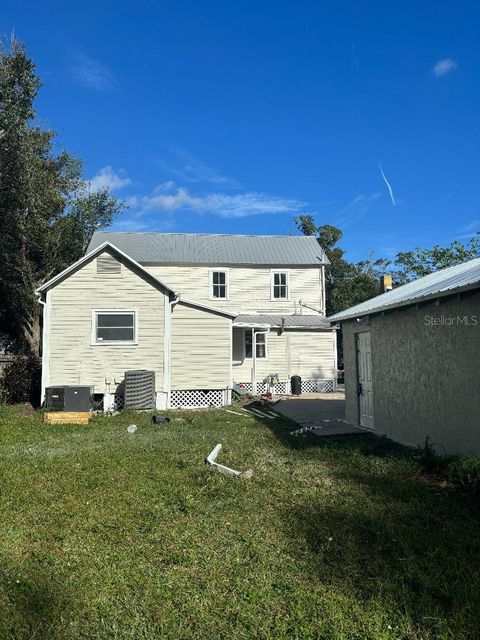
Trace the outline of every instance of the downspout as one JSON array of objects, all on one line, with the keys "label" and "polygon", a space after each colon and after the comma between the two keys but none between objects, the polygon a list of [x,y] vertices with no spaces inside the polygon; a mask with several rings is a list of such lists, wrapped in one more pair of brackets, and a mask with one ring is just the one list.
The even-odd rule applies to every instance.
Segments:
[{"label": "downspout", "polygon": [[38,298],[37,302],[42,305],[42,317],[43,321],[42,336],[42,361],[41,384],[41,389],[40,406],[44,405],[45,397],[45,390],[49,380],[49,349],[50,317],[50,300],[49,291],[46,292],[46,300],[42,300],[42,293],[36,290],[35,294]]},{"label": "downspout", "polygon": [[326,299],[325,278],[325,267],[326,266],[322,265],[321,270],[321,302],[322,312],[321,310],[322,315],[326,316]]},{"label": "downspout", "polygon": [[164,339],[164,394],[165,392],[167,397],[166,404],[166,409],[170,408],[171,394],[171,320],[173,307],[180,301],[180,294],[175,291],[173,300],[168,299],[168,303],[165,304],[165,316]]},{"label": "downspout", "polygon": [[337,328],[333,328],[333,339],[334,361],[334,390],[336,393],[338,386],[338,361],[337,338]]}]

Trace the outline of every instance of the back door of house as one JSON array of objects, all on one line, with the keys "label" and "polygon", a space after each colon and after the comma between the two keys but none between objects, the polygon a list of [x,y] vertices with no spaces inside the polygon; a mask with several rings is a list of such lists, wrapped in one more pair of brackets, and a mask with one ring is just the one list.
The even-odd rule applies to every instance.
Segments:
[{"label": "back door of house", "polygon": [[358,389],[360,425],[370,428],[374,428],[372,375],[371,356],[371,339],[370,332],[362,332],[357,334],[357,360],[358,382]]}]

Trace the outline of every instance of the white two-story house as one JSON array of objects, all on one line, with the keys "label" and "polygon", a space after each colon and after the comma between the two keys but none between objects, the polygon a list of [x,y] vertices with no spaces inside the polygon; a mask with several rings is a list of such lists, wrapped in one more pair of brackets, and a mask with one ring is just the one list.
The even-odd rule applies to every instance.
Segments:
[{"label": "white two-story house", "polygon": [[333,391],[336,386],[336,332],[325,319],[325,268],[329,261],[314,237],[96,232],[84,257],[40,287],[37,293],[44,310],[42,394],[48,386],[89,385],[94,393],[104,397],[104,407],[112,406],[120,392],[125,370],[145,369],[155,371],[157,408],[216,406],[228,403],[235,383],[257,393],[266,389],[264,379],[270,374],[279,374],[275,392],[290,393],[290,376],[301,375],[303,391]]}]

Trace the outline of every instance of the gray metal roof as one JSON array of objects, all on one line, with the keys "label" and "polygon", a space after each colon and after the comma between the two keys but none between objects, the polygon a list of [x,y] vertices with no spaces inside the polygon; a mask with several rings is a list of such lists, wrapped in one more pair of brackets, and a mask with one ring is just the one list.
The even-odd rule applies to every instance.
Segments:
[{"label": "gray metal roof", "polygon": [[427,299],[439,297],[464,289],[475,288],[476,284],[480,289],[480,258],[476,258],[465,263],[441,270],[399,287],[329,317],[330,321],[341,321],[381,312],[387,310],[420,302]]},{"label": "gray metal roof", "polygon": [[282,319],[285,319],[284,328],[304,328],[319,329],[317,328],[331,329],[330,323],[324,316],[318,315],[280,315],[254,314],[250,315],[246,314],[239,314],[233,322],[234,326],[240,324],[264,325],[268,324],[272,327],[282,327]]},{"label": "gray metal roof", "polygon": [[318,266],[328,263],[328,259],[314,236],[265,236],[243,235],[185,234],[105,232],[95,232],[85,253],[91,252],[106,241],[117,247],[137,262],[145,264],[165,263],[184,264],[212,264],[279,265],[301,265]]}]

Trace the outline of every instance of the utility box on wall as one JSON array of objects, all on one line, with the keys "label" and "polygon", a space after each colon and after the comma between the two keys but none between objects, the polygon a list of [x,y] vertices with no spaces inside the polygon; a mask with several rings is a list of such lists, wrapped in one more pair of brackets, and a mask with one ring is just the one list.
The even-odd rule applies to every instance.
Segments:
[{"label": "utility box on wall", "polygon": [[87,386],[59,386],[57,387],[47,387],[45,391],[45,405],[48,410],[53,411],[76,412],[89,412],[91,408],[91,389]]}]

